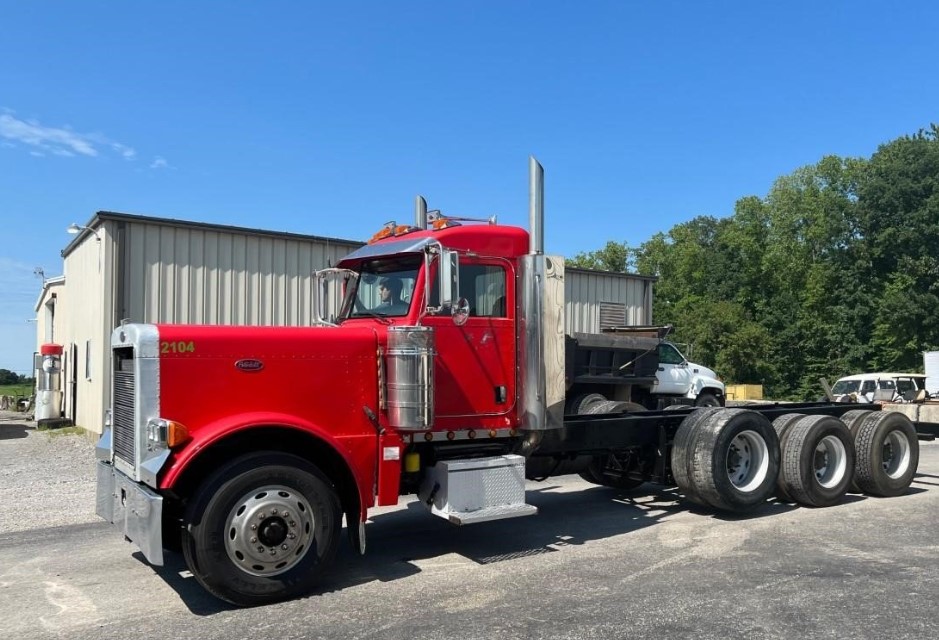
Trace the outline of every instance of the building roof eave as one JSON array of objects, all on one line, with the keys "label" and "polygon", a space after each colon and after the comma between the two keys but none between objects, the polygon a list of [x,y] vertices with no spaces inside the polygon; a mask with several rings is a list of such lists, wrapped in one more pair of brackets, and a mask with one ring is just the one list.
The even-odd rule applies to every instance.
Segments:
[{"label": "building roof eave", "polygon": [[43,301],[50,287],[56,285],[60,285],[65,283],[65,275],[45,279],[39,296],[34,307],[34,312],[38,313],[43,303]]}]

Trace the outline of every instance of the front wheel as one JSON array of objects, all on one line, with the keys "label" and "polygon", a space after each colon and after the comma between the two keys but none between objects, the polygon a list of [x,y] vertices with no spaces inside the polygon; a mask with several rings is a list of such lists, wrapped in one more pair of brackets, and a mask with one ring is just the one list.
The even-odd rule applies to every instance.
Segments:
[{"label": "front wheel", "polygon": [[187,564],[195,577],[213,595],[238,606],[254,606],[298,596],[312,588],[333,559],[337,548],[341,523],[339,499],[330,482],[314,465],[299,457],[284,454],[269,453],[250,455],[236,460],[219,471],[205,482],[187,509],[183,531],[183,551]]},{"label": "front wheel", "polygon": [[722,406],[718,397],[711,393],[704,392],[699,394],[695,401],[695,406],[702,407],[718,407]]}]

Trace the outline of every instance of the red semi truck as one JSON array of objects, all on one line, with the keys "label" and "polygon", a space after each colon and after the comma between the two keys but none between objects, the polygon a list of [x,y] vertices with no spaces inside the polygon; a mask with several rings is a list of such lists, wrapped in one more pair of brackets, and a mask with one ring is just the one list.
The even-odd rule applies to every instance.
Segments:
[{"label": "red semi truck", "polygon": [[[851,488],[879,496],[906,492],[919,461],[916,434],[905,415],[877,411],[878,406],[825,403],[762,406],[758,410],[674,405],[649,411],[632,401],[629,375],[649,377],[649,348],[594,341],[591,363],[606,357],[617,366],[591,370],[586,380],[571,373],[570,362],[585,360],[564,331],[564,260],[543,254],[543,171],[533,158],[530,163],[531,231],[487,221],[478,224],[429,212],[419,197],[414,225],[387,224],[368,244],[347,256],[337,267],[316,273],[314,301],[319,324],[302,328],[123,324],[112,333],[112,402],[98,448],[97,512],[137,545],[151,564],[162,565],[164,548],[180,549],[195,578],[214,595],[238,605],[262,604],[308,592],[335,556],[344,519],[353,548],[364,554],[368,510],[416,494],[429,511],[458,525],[537,513],[525,500],[525,480],[577,472],[590,483],[631,490],[646,482],[676,486],[683,499],[720,510],[746,511],[774,496],[814,507],[835,504]],[[628,380],[608,383],[622,371]]]}]

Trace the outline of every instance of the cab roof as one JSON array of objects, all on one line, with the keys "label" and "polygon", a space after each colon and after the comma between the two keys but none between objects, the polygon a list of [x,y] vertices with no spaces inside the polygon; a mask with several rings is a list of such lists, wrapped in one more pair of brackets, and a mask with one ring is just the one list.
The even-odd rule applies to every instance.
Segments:
[{"label": "cab roof", "polygon": [[475,253],[482,256],[491,256],[513,258],[527,253],[529,249],[529,233],[520,227],[494,224],[452,224],[438,229],[420,229],[404,226],[396,228],[397,233],[390,233],[379,239],[374,239],[370,243],[346,256],[342,262],[356,261],[373,257],[403,253],[416,253],[422,251],[425,246],[433,242],[438,242],[446,248]]}]

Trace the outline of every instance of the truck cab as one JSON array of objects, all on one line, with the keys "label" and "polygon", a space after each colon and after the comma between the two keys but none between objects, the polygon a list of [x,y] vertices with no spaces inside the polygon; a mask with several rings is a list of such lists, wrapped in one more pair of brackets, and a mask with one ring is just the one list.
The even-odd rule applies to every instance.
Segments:
[{"label": "truck cab", "polygon": [[659,344],[657,350],[659,363],[656,374],[656,381],[652,389],[653,394],[661,396],[672,396],[688,399],[698,406],[720,406],[724,405],[725,386],[713,370],[687,360],[673,343],[665,341]]}]

